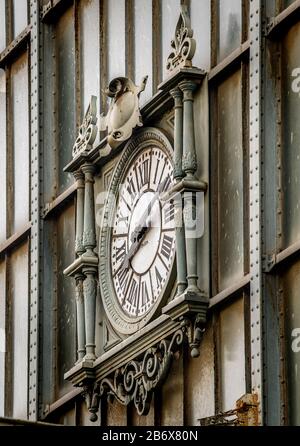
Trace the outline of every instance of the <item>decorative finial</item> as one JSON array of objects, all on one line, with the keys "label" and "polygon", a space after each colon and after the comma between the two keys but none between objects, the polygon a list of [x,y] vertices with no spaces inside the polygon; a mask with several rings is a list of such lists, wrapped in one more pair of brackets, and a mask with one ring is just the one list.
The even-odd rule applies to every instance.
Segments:
[{"label": "decorative finial", "polygon": [[178,20],[175,32],[175,36],[171,43],[172,50],[168,58],[166,67],[169,72],[173,71],[177,67],[192,67],[192,59],[194,55],[196,47],[196,42],[193,38],[193,31],[191,28],[191,24],[187,6],[185,5],[181,5],[181,9],[180,16]]},{"label": "decorative finial", "polygon": [[138,126],[142,126],[142,121],[139,106],[139,97],[141,93],[145,89],[148,76],[145,76],[142,81],[140,86],[135,85],[130,79],[123,77],[119,77],[112,80],[105,92],[106,95],[112,99],[108,112],[106,116],[101,115],[100,124],[100,130],[108,130],[108,143],[111,148],[115,148],[123,142],[130,138],[134,129]]},{"label": "decorative finial", "polygon": [[72,155],[74,159],[76,157],[83,152],[87,152],[92,149],[94,143],[96,138],[98,129],[97,124],[97,99],[95,96],[91,96],[91,99],[87,110],[82,123],[79,129],[78,136],[75,142],[72,151]]}]

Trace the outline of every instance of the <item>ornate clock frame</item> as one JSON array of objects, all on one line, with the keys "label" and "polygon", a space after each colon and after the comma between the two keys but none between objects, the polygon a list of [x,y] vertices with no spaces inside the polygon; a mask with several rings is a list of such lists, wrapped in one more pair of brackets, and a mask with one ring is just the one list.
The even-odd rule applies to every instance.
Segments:
[{"label": "ornate clock frame", "polygon": [[[76,237],[75,260],[63,273],[75,279],[75,288],[77,319],[78,360],[74,367],[65,374],[65,378],[81,389],[93,422],[97,419],[100,400],[107,397],[116,399],[125,406],[133,402],[139,415],[148,414],[153,392],[164,383],[176,354],[180,352],[181,345],[186,337],[193,357],[199,356],[199,346],[205,329],[208,299],[197,286],[197,236],[192,236],[190,216],[196,211],[196,192],[205,192],[206,184],[195,177],[197,165],[194,131],[194,111],[193,100],[195,91],[199,88],[205,75],[204,71],[192,66],[192,58],[195,51],[195,43],[186,6],[183,6],[177,25],[174,39],[171,44],[172,50],[167,63],[170,75],[158,88],[158,92],[139,110],[137,101],[144,84],[139,88],[126,78],[118,78],[110,83],[119,87],[114,90],[110,111],[105,121],[110,133],[97,144],[96,137],[99,121],[96,110],[96,97],[92,98],[73,150],[73,159],[63,170],[73,173],[77,186]],[[142,125],[153,125],[164,113],[174,107],[174,184],[165,196],[165,200],[177,198],[177,206],[183,206],[183,225],[176,225],[176,255],[177,284],[175,296],[161,307],[157,317],[115,345],[97,358],[95,354],[95,313],[98,286],[99,258],[95,250],[96,244],[94,193],[94,175],[121,150],[126,151],[136,136],[135,128]],[[123,93],[128,93],[128,88],[135,99],[129,99],[132,107],[129,120],[120,124],[121,134],[109,120],[114,114],[111,109],[126,101],[118,101]],[[106,311],[109,304],[110,290],[101,286],[100,299],[104,300]],[[100,259],[100,274],[105,274],[105,269]],[[100,255],[106,247],[100,245]],[[180,213],[175,203],[175,214]]]}]

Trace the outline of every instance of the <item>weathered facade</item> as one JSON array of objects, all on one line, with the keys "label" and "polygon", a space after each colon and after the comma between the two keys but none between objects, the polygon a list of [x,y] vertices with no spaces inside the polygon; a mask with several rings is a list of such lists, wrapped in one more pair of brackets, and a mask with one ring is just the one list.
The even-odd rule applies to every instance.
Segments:
[{"label": "weathered facade", "polygon": [[300,137],[298,124],[300,107],[300,0],[0,0],[0,417],[73,425],[167,425],[233,424],[300,425],[300,303],[297,292],[299,279],[300,221],[299,189],[300,173]]}]

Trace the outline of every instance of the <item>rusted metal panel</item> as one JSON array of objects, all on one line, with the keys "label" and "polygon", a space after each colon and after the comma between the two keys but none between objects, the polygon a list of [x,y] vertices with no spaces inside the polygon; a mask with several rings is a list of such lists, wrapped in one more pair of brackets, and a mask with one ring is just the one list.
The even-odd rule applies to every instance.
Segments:
[{"label": "rusted metal panel", "polygon": [[210,416],[215,413],[214,388],[215,382],[214,352],[213,337],[213,331],[210,322],[204,334],[200,349],[200,354],[199,358],[191,358],[189,354],[184,355],[184,378],[185,384],[184,395],[184,424],[190,426],[198,425],[198,419]]},{"label": "rusted metal panel", "polygon": [[122,405],[116,401],[112,403],[108,402],[107,404],[106,419],[106,423],[104,423],[108,426],[127,426],[128,422],[127,417],[127,406]]},{"label": "rusted metal panel", "polygon": [[160,421],[162,426],[180,426],[184,425],[184,399],[183,362],[183,357],[181,353],[180,358],[174,361],[171,369],[169,373],[168,378],[164,384],[161,390]]}]

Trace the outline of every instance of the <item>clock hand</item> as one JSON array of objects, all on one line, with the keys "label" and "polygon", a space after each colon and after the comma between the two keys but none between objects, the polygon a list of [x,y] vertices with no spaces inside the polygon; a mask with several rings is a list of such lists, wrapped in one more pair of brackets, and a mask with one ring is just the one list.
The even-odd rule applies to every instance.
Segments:
[{"label": "clock hand", "polygon": [[131,235],[131,241],[134,242],[139,236],[140,232],[144,230],[146,226],[147,230],[151,221],[151,219],[149,219],[152,208],[157,199],[161,193],[163,191],[168,179],[168,177],[166,177],[164,181],[159,185],[157,190],[147,207],[142,216],[139,223],[136,226],[132,234]]},{"label": "clock hand", "polygon": [[132,244],[126,256],[125,257],[121,269],[128,269],[130,260],[134,256],[143,240],[150,227],[151,218],[149,220],[151,210],[154,204],[162,191],[163,191],[169,177],[166,177],[164,181],[159,185],[157,190],[147,207],[140,220],[139,224],[137,224],[130,238],[131,238]]}]

